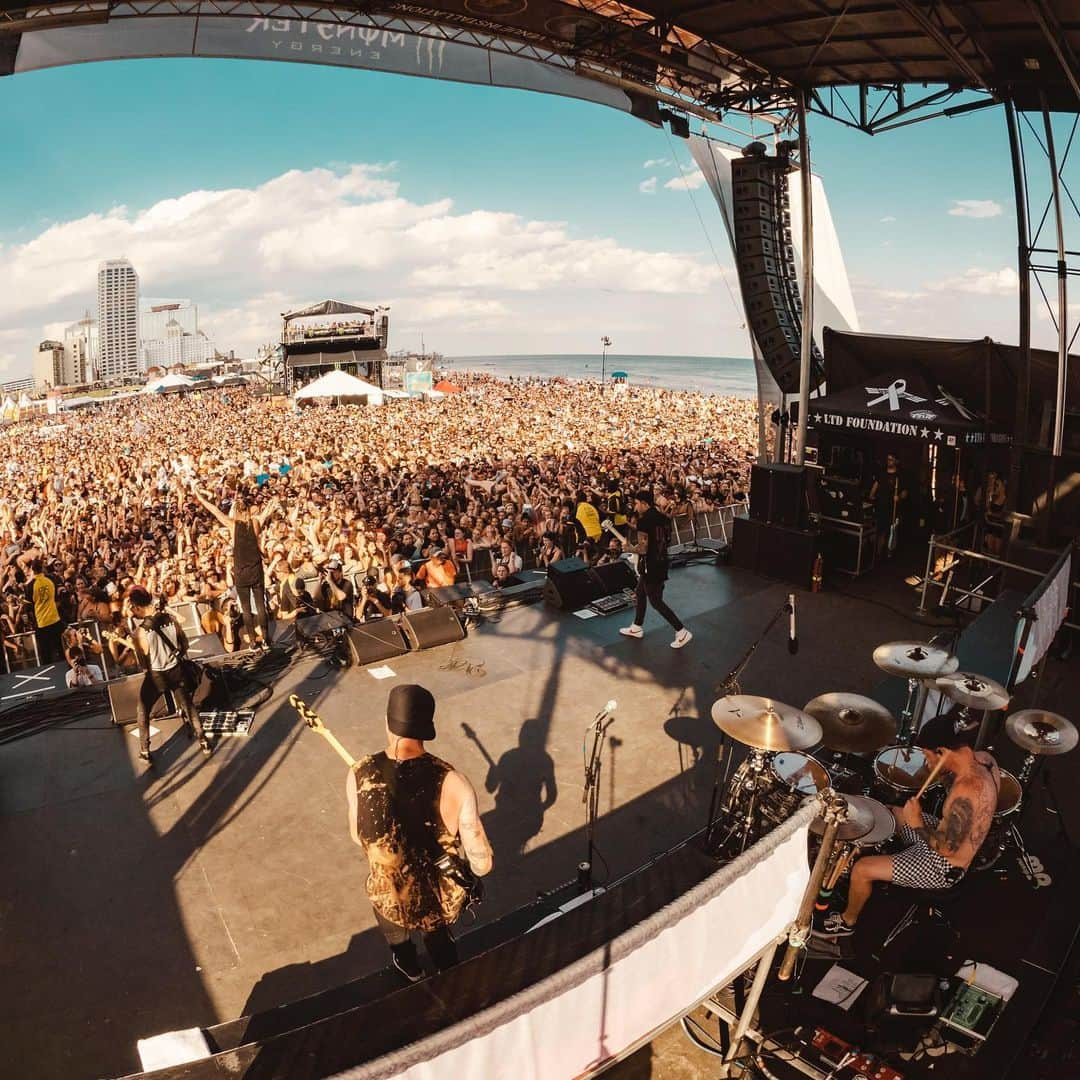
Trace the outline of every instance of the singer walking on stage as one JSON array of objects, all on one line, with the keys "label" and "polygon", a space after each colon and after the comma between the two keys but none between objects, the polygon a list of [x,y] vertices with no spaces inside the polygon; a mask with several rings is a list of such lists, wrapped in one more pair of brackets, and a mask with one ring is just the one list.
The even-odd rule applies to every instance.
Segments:
[{"label": "singer walking on stage", "polygon": [[643,636],[643,623],[648,602],[676,631],[674,640],[670,644],[673,649],[680,649],[691,641],[692,634],[663,599],[664,584],[668,578],[669,563],[668,550],[671,534],[671,518],[654,507],[653,492],[643,488],[634,495],[634,508],[637,515],[638,543],[630,549],[639,555],[635,616],[631,626],[620,628],[620,634],[637,639]]}]

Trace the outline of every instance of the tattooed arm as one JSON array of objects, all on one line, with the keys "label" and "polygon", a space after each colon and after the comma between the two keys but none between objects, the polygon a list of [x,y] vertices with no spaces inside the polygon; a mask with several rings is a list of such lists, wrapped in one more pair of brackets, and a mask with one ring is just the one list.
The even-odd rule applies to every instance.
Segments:
[{"label": "tattooed arm", "polygon": [[490,873],[493,863],[493,855],[491,847],[480,819],[475,792],[471,784],[463,774],[456,771],[447,774],[440,800],[440,810],[447,828],[459,835],[466,858],[473,872],[480,877]]}]

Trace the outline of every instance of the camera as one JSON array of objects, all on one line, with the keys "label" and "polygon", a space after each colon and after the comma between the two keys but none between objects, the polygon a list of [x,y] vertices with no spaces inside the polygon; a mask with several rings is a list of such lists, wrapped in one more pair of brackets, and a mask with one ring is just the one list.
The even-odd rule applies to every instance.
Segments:
[{"label": "camera", "polygon": [[377,584],[377,576],[368,573],[363,580],[363,585],[368,588],[374,588]]}]

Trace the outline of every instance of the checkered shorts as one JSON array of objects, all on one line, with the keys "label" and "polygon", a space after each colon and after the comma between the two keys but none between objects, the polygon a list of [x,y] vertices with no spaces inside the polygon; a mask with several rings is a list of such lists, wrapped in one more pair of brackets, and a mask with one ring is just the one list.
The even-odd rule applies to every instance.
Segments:
[{"label": "checkered shorts", "polygon": [[[902,851],[892,856],[892,882],[897,885],[910,888],[933,889],[947,889],[958,883],[964,875],[964,871],[928,846],[924,838],[908,825],[901,825],[898,832],[899,839],[907,845]],[[939,823],[939,819],[923,814],[924,826],[932,829]]]}]

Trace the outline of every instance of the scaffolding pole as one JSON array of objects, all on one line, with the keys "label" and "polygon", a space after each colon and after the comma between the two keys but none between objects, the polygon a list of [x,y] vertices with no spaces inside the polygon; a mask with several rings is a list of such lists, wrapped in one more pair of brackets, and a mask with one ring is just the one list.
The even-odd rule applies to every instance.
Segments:
[{"label": "scaffolding pole", "polygon": [[802,275],[801,294],[802,308],[798,420],[792,457],[793,464],[804,465],[808,416],[813,333],[814,262],[813,254],[812,178],[807,125],[807,92],[800,91],[798,97],[798,132],[801,186],[802,218]]}]

